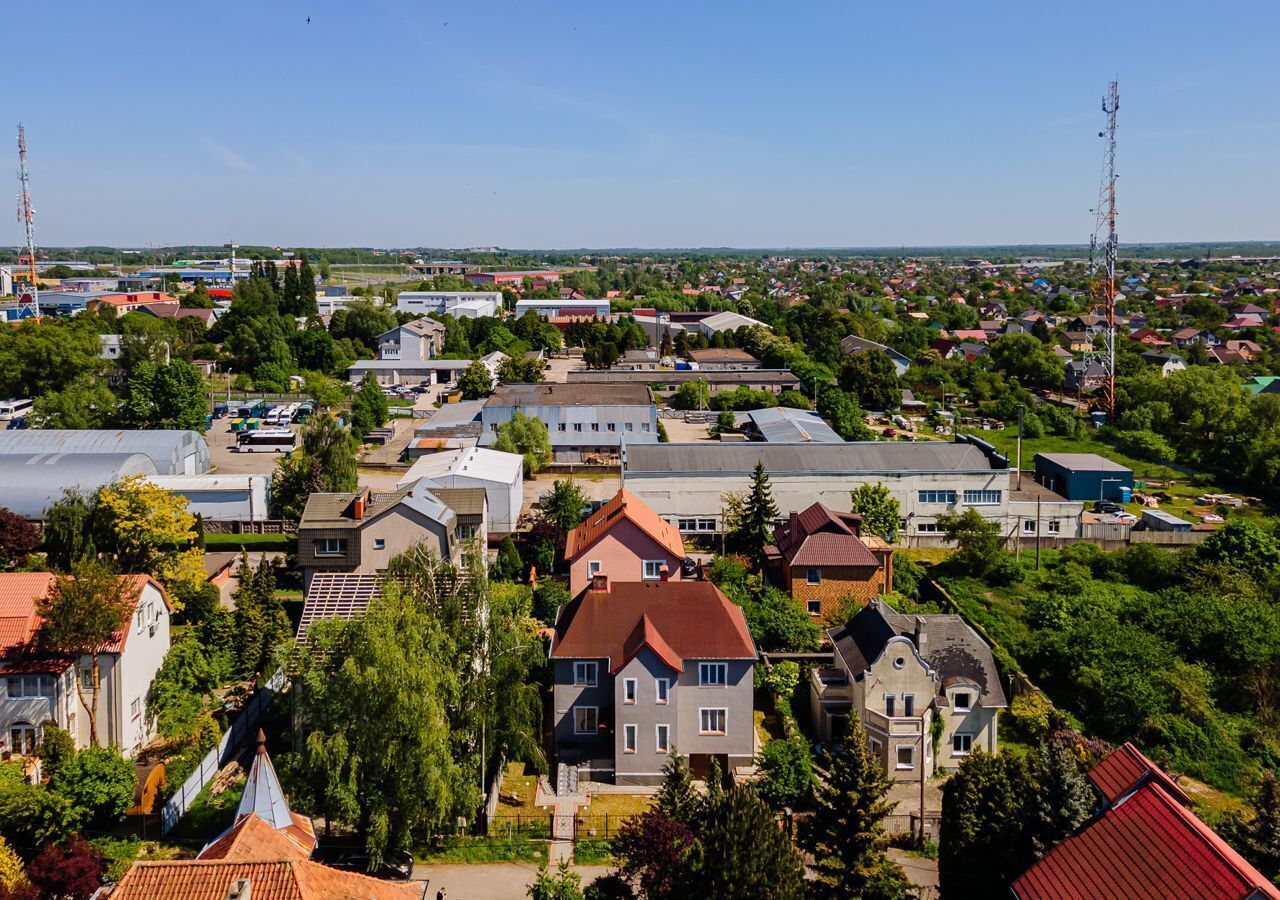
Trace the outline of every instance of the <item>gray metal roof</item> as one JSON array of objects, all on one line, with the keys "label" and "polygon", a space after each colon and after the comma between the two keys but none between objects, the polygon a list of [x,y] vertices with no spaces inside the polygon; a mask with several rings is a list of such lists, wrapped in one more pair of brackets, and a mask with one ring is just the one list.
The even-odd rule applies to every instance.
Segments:
[{"label": "gray metal roof", "polygon": [[0,432],[0,454],[35,454],[40,453],[87,454],[126,454],[141,453],[151,458],[156,471],[147,474],[202,474],[211,470],[211,462],[208,447],[203,437],[193,430],[95,430],[9,429]]},{"label": "gray metal roof", "polygon": [[1129,468],[1097,454],[1087,453],[1037,453],[1035,457],[1044,459],[1071,471],[1088,471],[1133,472]]},{"label": "gray metal roof", "polygon": [[689,381],[701,381],[713,384],[765,384],[785,386],[800,386],[800,379],[787,369],[756,369],[702,370],[658,370],[642,371],[620,370],[596,371],[571,371],[567,373],[567,384],[674,384]]},{"label": "gray metal roof", "polygon": [[921,442],[796,443],[750,443],[730,444],[696,443],[627,444],[623,473],[628,477],[649,473],[662,475],[683,474],[748,475],[759,460],[771,475],[788,474],[814,474],[885,473],[990,471],[994,468],[986,455],[976,447],[959,443]]},{"label": "gray metal roof", "polygon": [[66,491],[89,493],[131,475],[155,476],[158,470],[151,458],[141,453],[40,453],[36,454],[0,454],[0,506],[28,519],[41,519],[52,504],[61,499]]},{"label": "gray metal roof", "polygon": [[450,360],[442,359],[420,360],[383,360],[357,360],[348,367],[349,371],[362,370],[464,370],[471,364],[471,360]]},{"label": "gray metal roof", "polygon": [[533,384],[520,383],[500,385],[485,403],[485,408],[524,407],[602,406],[653,406],[653,399],[646,384],[615,384],[597,385],[569,384],[544,382]]},{"label": "gray metal roof", "polygon": [[767,442],[774,443],[845,443],[822,417],[812,411],[783,407],[776,407],[749,411],[745,414],[752,422]]}]

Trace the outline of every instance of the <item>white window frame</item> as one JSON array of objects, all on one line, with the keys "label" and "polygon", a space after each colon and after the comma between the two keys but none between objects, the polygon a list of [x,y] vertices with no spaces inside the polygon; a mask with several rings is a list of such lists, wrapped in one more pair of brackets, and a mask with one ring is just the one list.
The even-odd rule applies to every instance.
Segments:
[{"label": "white window frame", "polygon": [[[699,734],[717,736],[727,735],[727,708],[699,708]],[[707,718],[707,714],[717,714],[721,721],[722,729],[720,730],[709,729],[704,727],[715,723]]]},{"label": "white window frame", "polygon": [[588,562],[587,573],[590,578],[603,572],[603,562],[598,560],[589,560]]},{"label": "white window frame", "polygon": [[[642,580],[648,581],[661,580],[661,567],[665,564],[665,560],[651,560],[645,559],[642,564]],[[649,573],[652,566],[652,574]]]},{"label": "white window frame", "polygon": [[1061,521],[1056,519],[1052,519],[1047,522],[1047,535],[1059,535],[1061,532]]},{"label": "white window frame", "polygon": [[697,519],[698,525],[697,530],[702,531],[712,532],[716,530],[716,520],[713,518]]},{"label": "white window frame", "polygon": [[937,534],[942,533],[942,530],[936,522],[917,522],[915,525],[915,532],[918,534]]},{"label": "white window frame", "polygon": [[820,568],[806,568],[806,584],[815,586],[822,584],[822,576]]},{"label": "white window frame", "polygon": [[[915,767],[915,744],[896,744],[894,750],[894,762],[896,770],[913,770]],[[905,749],[910,755],[910,761],[904,764],[900,756]]]},{"label": "white window frame", "polygon": [[[953,708],[955,712],[969,712],[972,710],[973,698],[973,693],[970,691],[957,691],[953,696]],[[958,698],[960,697],[966,698],[966,705],[963,706],[959,705]]]},{"label": "white window frame", "polygon": [[373,538],[373,550],[384,550],[386,547],[386,543],[385,538]]},{"label": "white window frame", "polygon": [[966,505],[1000,505],[1002,498],[1002,491],[998,490],[989,490],[985,489],[971,490],[963,490],[963,500]]},{"label": "white window frame", "polygon": [[[967,756],[972,752],[973,734],[957,732],[952,735],[952,756]],[[967,744],[967,747],[962,747],[961,744]]]},{"label": "white window frame", "polygon": [[343,538],[319,538],[315,539],[313,547],[315,556],[340,556],[346,554],[346,540]]},{"label": "white window frame", "polygon": [[659,723],[655,725],[655,752],[666,754],[670,752],[670,725],[667,723]]},{"label": "white window frame", "polygon": [[658,678],[655,681],[655,689],[656,703],[660,705],[667,705],[670,701],[670,679]]},{"label": "white window frame", "polygon": [[[699,686],[723,687],[727,687],[727,663],[721,662],[704,662],[699,665]],[[719,680],[708,679],[708,673],[713,673],[720,672]]]},{"label": "white window frame", "polygon": [[954,505],[957,499],[956,490],[936,489],[938,490],[929,489],[927,490],[919,490],[917,499],[920,504],[929,504],[936,505],[941,504],[950,505]]},{"label": "white window frame", "polygon": [[[593,687],[598,685],[598,663],[594,661],[580,661],[573,662],[573,685],[580,687]],[[580,670],[583,674],[579,675]]]},{"label": "white window frame", "polygon": [[[599,709],[595,706],[573,706],[574,716],[574,734],[593,734],[597,733],[599,724]],[[579,719],[579,713],[585,717],[588,712],[594,720],[594,727],[586,728],[581,727]]]},{"label": "white window frame", "polygon": [[1037,520],[1033,519],[1024,519],[1022,523],[1022,534],[1035,534],[1037,531]]},{"label": "white window frame", "polygon": [[638,749],[638,726],[634,723],[628,723],[623,725],[623,752],[630,754],[636,753]]},{"label": "white window frame", "polygon": [[638,696],[638,686],[636,678],[623,678],[623,703],[629,705],[633,705],[637,702]]},{"label": "white window frame", "polygon": [[136,697],[132,699],[130,707],[131,720],[137,721],[141,716],[141,706],[140,699]]}]

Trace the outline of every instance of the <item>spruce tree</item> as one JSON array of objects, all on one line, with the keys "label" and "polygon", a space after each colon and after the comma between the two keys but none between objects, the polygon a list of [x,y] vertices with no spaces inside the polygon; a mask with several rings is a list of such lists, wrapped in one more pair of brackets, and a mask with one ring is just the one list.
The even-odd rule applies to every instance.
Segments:
[{"label": "spruce tree", "polygon": [[693,786],[693,779],[687,759],[673,748],[662,768],[664,778],[657,796],[656,807],[669,819],[689,824],[695,816],[700,803]]},{"label": "spruce tree", "polygon": [[1225,839],[1266,876],[1274,881],[1280,874],[1280,784],[1273,770],[1264,770],[1255,793],[1250,799],[1255,813],[1248,818],[1237,812],[1228,813],[1219,831]]},{"label": "spruce tree", "polygon": [[301,316],[315,315],[318,311],[316,299],[316,282],[315,275],[305,255],[300,254],[301,261],[297,281],[297,310],[295,314]]},{"label": "spruce tree", "polygon": [[705,898],[709,900],[799,900],[804,894],[803,864],[785,831],[778,827],[777,815],[748,787],[734,787],[703,819],[700,836],[688,855],[681,872],[681,896]]},{"label": "spruce tree", "polygon": [[1064,838],[1072,833],[1090,818],[1095,801],[1093,790],[1082,773],[1070,745],[1060,741],[1050,741],[1040,747],[1032,762],[1032,774],[1037,788],[1033,797],[1032,844],[1036,857],[1043,856]]},{"label": "spruce tree", "polygon": [[862,728],[855,725],[848,741],[823,752],[817,765],[826,775],[818,779],[816,813],[801,833],[801,844],[813,855],[816,877],[809,885],[809,897],[827,900],[855,897],[867,900],[907,897],[908,885],[900,870],[886,856],[888,839],[883,826],[884,819],[893,811],[893,804],[886,799],[891,785],[878,758],[871,752]]},{"label": "spruce tree", "polygon": [[979,900],[1008,894],[1013,879],[1026,870],[1034,858],[1028,821],[1034,788],[1025,761],[1020,757],[1005,753],[997,756],[977,751],[963,760],[958,770],[944,785],[940,834],[939,876],[942,895],[950,900]]},{"label": "spruce tree", "polygon": [[753,471],[751,487],[744,504],[738,543],[752,559],[757,571],[763,570],[765,559],[764,555],[765,547],[772,541],[772,532],[778,516],[778,509],[772,497],[770,481],[761,461],[757,461]]},{"label": "spruce tree", "polygon": [[296,268],[291,265],[285,267],[280,303],[280,309],[283,314],[294,316],[298,315],[299,304],[298,299],[298,278]]}]

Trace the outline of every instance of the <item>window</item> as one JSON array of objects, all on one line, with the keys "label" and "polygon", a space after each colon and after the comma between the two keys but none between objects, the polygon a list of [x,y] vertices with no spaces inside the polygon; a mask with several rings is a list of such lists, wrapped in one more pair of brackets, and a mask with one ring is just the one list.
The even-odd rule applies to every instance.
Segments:
[{"label": "window", "polygon": [[598,432],[600,429],[599,424],[600,423],[596,422],[591,424],[591,430],[594,432]]},{"label": "window", "polygon": [[703,531],[714,531],[716,527],[715,518],[698,519],[698,530]]},{"label": "window", "polygon": [[1001,501],[1002,492],[999,490],[965,490],[963,494],[964,503],[972,505],[998,505]]},{"label": "window", "polygon": [[637,682],[635,678],[625,678],[623,684],[623,702],[629,704],[635,704],[637,696]]},{"label": "window", "polygon": [[611,432],[616,431],[616,423],[607,423],[607,430]]},{"label": "window", "polygon": [[942,528],[935,522],[917,522],[915,528],[917,534],[934,534],[941,533]]},{"label": "window", "polygon": [[1033,519],[1025,519],[1022,524],[1022,530],[1024,534],[1035,534],[1037,530],[1037,521]]},{"label": "window", "polygon": [[650,427],[649,423],[645,422],[646,423],[641,423],[641,427],[642,431],[646,432],[650,431]]},{"label": "window", "polygon": [[574,708],[574,729],[577,734],[595,733],[598,728],[598,707],[590,707],[580,706]]},{"label": "window", "polygon": [[914,695],[910,693],[904,693],[902,697],[903,703],[903,715],[909,717],[915,715],[914,710]]},{"label": "window", "polygon": [[474,537],[477,532],[477,526],[470,524],[459,524],[457,527],[457,537],[461,540],[468,540]]},{"label": "window", "polygon": [[588,576],[594,576],[602,573],[602,561],[591,560],[593,561],[588,561]]},{"label": "window", "polygon": [[893,717],[896,715],[895,708],[895,695],[891,694],[886,694],[884,698],[885,700],[885,711],[886,716]]},{"label": "window", "polygon": [[953,695],[953,707],[956,712],[966,712],[971,711],[972,695],[967,692],[958,692]]},{"label": "window", "polygon": [[583,427],[582,423],[574,423],[574,432],[583,432]]},{"label": "window", "polygon": [[894,659],[892,664],[895,669],[902,669],[905,665],[905,657],[899,656]]},{"label": "window", "polygon": [[723,708],[701,708],[700,713],[700,733],[722,735],[726,733],[727,719],[727,710]]},{"label": "window", "polygon": [[[53,698],[55,694],[55,688],[56,682],[53,676],[40,674],[29,674],[18,676],[8,676],[5,681],[8,698]],[[92,689],[90,684],[86,689]]]},{"label": "window", "polygon": [[669,681],[663,678],[655,679],[656,702],[659,704],[667,704],[669,701]]},{"label": "window", "polygon": [[567,424],[562,422],[557,424],[557,430],[560,432],[567,432]]},{"label": "window", "polygon": [[670,748],[669,741],[669,736],[670,726],[667,724],[659,724],[655,726],[655,750],[659,753],[668,753]]},{"label": "window", "polygon": [[661,568],[664,564],[664,560],[645,560],[643,563],[643,580],[659,580],[661,577]]},{"label": "window", "polygon": [[678,519],[677,524],[678,530],[685,532],[691,532],[696,530],[696,524],[697,520],[693,519]]},{"label": "window", "polygon": [[634,429],[634,423],[628,421],[625,425],[625,432],[632,432]]},{"label": "window", "polygon": [[700,685],[707,686],[727,686],[727,663],[701,663],[699,668],[700,680]]},{"label": "window", "polygon": [[807,601],[807,610],[810,615],[819,615],[822,611],[820,599],[811,599]]},{"label": "window", "polygon": [[139,632],[143,629],[145,622],[145,613],[144,608],[140,605],[137,610],[136,615],[136,627]]},{"label": "window", "polygon": [[130,708],[131,718],[133,720],[138,720],[141,715],[140,698],[134,698],[131,702]]},{"label": "window", "polygon": [[623,749],[624,753],[635,753],[637,748],[637,726],[634,724],[625,724],[623,727]]},{"label": "window", "polygon": [[314,540],[314,552],[316,556],[335,555],[341,555],[345,554],[345,547],[346,543],[345,539],[337,538],[323,538]]},{"label": "window", "polygon": [[955,504],[957,495],[955,490],[920,490],[918,496],[919,502],[923,504]]},{"label": "window", "polygon": [[381,538],[375,538],[373,542],[373,548],[376,550],[384,550],[386,545],[385,539]]},{"label": "window", "polygon": [[806,571],[806,583],[809,585],[820,585],[822,580],[821,575],[821,570],[817,568],[808,568]]},{"label": "window", "polygon": [[896,768],[900,770],[905,769],[909,770],[914,768],[914,745],[898,745],[896,748]]},{"label": "window", "polygon": [[880,741],[874,738],[869,738],[869,744],[871,752],[878,757],[882,749],[882,745]]},{"label": "window", "polygon": [[93,675],[92,664],[89,663],[81,667],[81,681],[82,689],[86,691],[92,691],[93,687]]},{"label": "window", "polygon": [[1049,520],[1047,523],[1047,533],[1050,535],[1059,535],[1061,531],[1061,524],[1059,520]]},{"label": "window", "polygon": [[967,734],[957,733],[953,735],[953,748],[952,753],[956,756],[962,756],[967,755],[971,752],[973,735]]},{"label": "window", "polygon": [[597,663],[593,661],[575,661],[573,665],[574,686],[595,686],[597,683]]}]

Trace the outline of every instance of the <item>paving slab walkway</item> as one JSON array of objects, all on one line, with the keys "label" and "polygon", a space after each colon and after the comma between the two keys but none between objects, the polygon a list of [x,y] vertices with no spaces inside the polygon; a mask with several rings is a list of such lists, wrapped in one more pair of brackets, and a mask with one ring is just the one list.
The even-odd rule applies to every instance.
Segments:
[{"label": "paving slab walkway", "polygon": [[[529,887],[536,877],[538,866],[532,863],[503,863],[493,864],[415,865],[413,879],[428,881],[427,900],[434,900],[440,887],[445,888],[447,900],[527,900]],[[572,870],[581,875],[584,887],[609,872],[608,866],[573,866]]]}]

